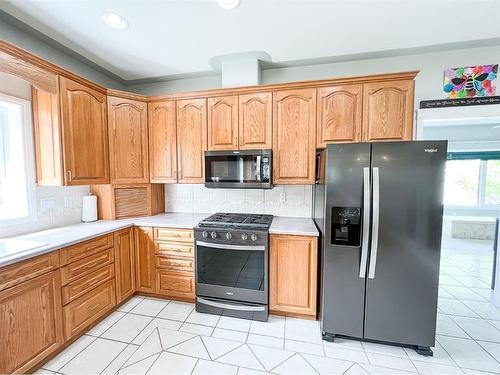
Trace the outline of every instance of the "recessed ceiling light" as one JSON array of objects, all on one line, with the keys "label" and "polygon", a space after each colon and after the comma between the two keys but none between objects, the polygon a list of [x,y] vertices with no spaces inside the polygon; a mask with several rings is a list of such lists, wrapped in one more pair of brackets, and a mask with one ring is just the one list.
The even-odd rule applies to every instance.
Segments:
[{"label": "recessed ceiling light", "polygon": [[237,8],[240,4],[240,0],[217,0],[218,5],[225,9],[233,9]]},{"label": "recessed ceiling light", "polygon": [[126,29],[129,25],[126,19],[116,13],[107,11],[109,12],[104,12],[102,17],[106,24],[111,27],[117,29]]}]

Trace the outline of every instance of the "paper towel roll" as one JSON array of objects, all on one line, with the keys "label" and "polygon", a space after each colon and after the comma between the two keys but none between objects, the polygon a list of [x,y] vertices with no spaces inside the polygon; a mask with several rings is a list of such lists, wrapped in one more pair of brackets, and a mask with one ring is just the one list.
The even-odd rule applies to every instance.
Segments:
[{"label": "paper towel roll", "polygon": [[82,208],[82,222],[89,222],[96,221],[97,219],[97,199],[96,195],[85,195],[84,197],[83,195]]}]

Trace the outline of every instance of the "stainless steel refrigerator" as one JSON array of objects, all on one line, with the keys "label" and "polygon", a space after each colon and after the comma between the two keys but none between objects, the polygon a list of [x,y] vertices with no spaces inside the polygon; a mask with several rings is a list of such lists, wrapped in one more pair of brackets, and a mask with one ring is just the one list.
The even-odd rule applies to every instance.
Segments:
[{"label": "stainless steel refrigerator", "polygon": [[321,286],[320,315],[324,340],[332,340],[336,336],[347,336],[370,341],[384,342],[414,347],[421,355],[432,355],[430,347],[434,346],[435,337],[443,205],[442,201],[447,141],[412,141],[346,144],[332,144],[318,154],[317,180],[314,190],[314,218],[321,232]]}]

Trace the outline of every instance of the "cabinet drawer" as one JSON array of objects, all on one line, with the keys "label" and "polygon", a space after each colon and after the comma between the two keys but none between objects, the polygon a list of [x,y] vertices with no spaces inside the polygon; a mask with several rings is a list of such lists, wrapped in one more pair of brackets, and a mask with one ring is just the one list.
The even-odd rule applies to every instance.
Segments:
[{"label": "cabinet drawer", "polygon": [[67,304],[93,289],[98,285],[102,283],[115,277],[115,273],[114,264],[109,264],[95,271],[84,277],[77,280],[70,284],[63,287],[62,290],[63,305]]},{"label": "cabinet drawer", "polygon": [[82,242],[64,249],[60,251],[61,266],[68,264],[83,258],[89,255],[94,254],[102,250],[113,246],[113,234],[109,234],[94,239]]},{"label": "cabinet drawer", "polygon": [[61,268],[62,285],[65,285],[73,281],[77,280],[86,275],[105,265],[113,262],[114,258],[113,249],[107,249],[97,253],[89,256],[85,258],[70,264]]},{"label": "cabinet drawer", "polygon": [[0,290],[5,289],[36,277],[55,269],[59,267],[59,254],[58,251],[43,255],[4,267],[0,269]]},{"label": "cabinet drawer", "polygon": [[95,288],[90,292],[72,302],[63,308],[64,313],[65,333],[67,340],[80,332],[91,324],[111,308],[115,306],[115,280],[112,279]]},{"label": "cabinet drawer", "polygon": [[194,275],[191,276],[183,274],[177,273],[171,273],[157,268],[156,276],[157,288],[157,294],[162,294],[167,296],[194,299],[195,293],[195,279]]},{"label": "cabinet drawer", "polygon": [[154,239],[161,241],[170,241],[181,242],[194,243],[194,235],[192,230],[183,229],[161,228],[154,228]]},{"label": "cabinet drawer", "polygon": [[188,258],[177,258],[169,256],[160,256],[156,255],[156,267],[171,271],[190,272],[194,272],[194,259]]},{"label": "cabinet drawer", "polygon": [[194,257],[194,244],[189,244],[165,242],[156,242],[156,250],[157,254],[164,256],[183,257]]}]

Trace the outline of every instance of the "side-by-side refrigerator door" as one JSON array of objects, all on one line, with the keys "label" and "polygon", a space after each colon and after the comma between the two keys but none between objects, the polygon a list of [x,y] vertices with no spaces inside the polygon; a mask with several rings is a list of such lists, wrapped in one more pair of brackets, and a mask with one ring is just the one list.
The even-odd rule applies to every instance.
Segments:
[{"label": "side-by-side refrigerator door", "polygon": [[434,345],[437,303],[442,217],[442,198],[446,152],[446,141],[418,141],[416,142],[397,142],[373,143],[372,148],[372,231],[371,246],[366,288],[365,338],[427,347]]},{"label": "side-by-side refrigerator door", "polygon": [[361,143],[359,144],[343,144],[329,145],[327,151],[326,195],[325,210],[325,230],[321,257],[322,261],[322,331],[330,334],[363,337],[363,326],[365,279],[368,249],[368,236],[370,207],[370,143]]}]

